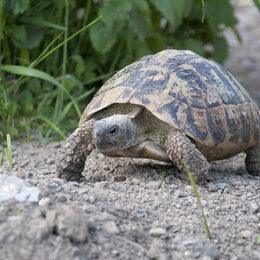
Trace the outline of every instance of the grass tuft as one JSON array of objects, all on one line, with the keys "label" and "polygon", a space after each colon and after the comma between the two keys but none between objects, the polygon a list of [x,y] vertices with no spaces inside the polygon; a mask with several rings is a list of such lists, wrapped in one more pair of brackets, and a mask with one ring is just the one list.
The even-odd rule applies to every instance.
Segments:
[{"label": "grass tuft", "polygon": [[208,238],[211,240],[212,238],[212,236],[208,226],[206,218],[204,213],[203,206],[201,202],[199,193],[198,192],[197,187],[194,181],[191,173],[189,169],[186,166],[186,172],[187,170],[188,177],[193,188],[193,190],[197,200],[201,213],[201,219],[202,225]]},{"label": "grass tuft", "polygon": [[9,163],[11,170],[13,170],[12,157],[11,141],[11,139],[10,134],[7,134],[7,152]]}]

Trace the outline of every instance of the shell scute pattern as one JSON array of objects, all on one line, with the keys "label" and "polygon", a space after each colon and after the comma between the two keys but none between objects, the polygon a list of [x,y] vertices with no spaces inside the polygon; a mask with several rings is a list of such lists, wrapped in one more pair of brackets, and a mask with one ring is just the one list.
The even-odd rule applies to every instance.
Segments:
[{"label": "shell scute pattern", "polygon": [[[198,141],[202,141],[212,147],[229,145],[234,146],[238,143],[243,143],[248,144],[254,140],[259,140],[259,128],[260,122],[258,109],[247,93],[232,76],[220,65],[212,61],[209,61],[189,51],[165,50],[157,54],[144,57],[121,70],[103,85],[86,109],[82,117],[82,123],[98,111],[114,103],[129,103],[144,106],[157,117],[161,120],[177,128],[184,130],[187,135]],[[241,113],[245,110],[245,114]]]}]

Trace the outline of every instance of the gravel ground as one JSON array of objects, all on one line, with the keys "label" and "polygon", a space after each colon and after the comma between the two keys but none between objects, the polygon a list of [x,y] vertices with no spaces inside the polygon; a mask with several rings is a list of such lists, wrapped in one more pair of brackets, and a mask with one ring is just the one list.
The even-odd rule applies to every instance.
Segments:
[{"label": "gravel ground", "polygon": [[16,176],[26,181],[28,184],[40,188],[39,201],[33,202],[19,202],[13,199],[0,203],[0,259],[204,259],[260,259],[260,246],[256,244],[257,237],[260,233],[260,177],[252,177],[245,172],[244,163],[244,153],[231,159],[212,163],[209,176],[205,185],[198,187],[204,207],[207,220],[213,237],[212,242],[207,238],[200,222],[200,212],[192,188],[182,177],[175,167],[150,160],[109,158],[95,150],[87,160],[83,181],[79,183],[75,182],[66,182],[56,177],[55,162],[61,143],[41,144],[34,142],[29,144],[13,143],[13,151],[14,171],[10,171],[6,161],[0,169],[2,174]]},{"label": "gravel ground", "polygon": [[[209,241],[201,224],[200,212],[192,188],[174,166],[150,160],[105,157],[96,150],[87,159],[83,180],[79,182],[67,182],[56,177],[55,161],[62,142],[43,144],[36,142],[25,144],[14,142],[12,147],[14,170],[10,170],[7,159],[0,168],[0,260],[5,259],[120,259],[198,259],[206,260],[221,259],[241,260],[246,259],[260,259],[260,246],[256,242],[260,232],[260,177],[254,177],[246,173],[244,163],[245,154],[240,154],[230,159],[212,163],[206,183],[198,187],[205,213],[213,238]],[[238,30],[242,30],[242,37],[246,39],[243,45],[238,45],[230,34],[231,54],[227,66],[245,86],[250,86],[249,90],[259,102],[259,80],[256,71],[260,64],[260,41],[253,41],[251,37],[259,38],[259,28],[249,26],[245,16],[249,17],[252,25],[260,24],[260,17],[253,6],[246,5],[247,1],[239,1],[240,7],[237,13],[243,24],[239,24]],[[5,191],[16,197],[4,201]],[[13,176],[12,183],[4,182]]]}]

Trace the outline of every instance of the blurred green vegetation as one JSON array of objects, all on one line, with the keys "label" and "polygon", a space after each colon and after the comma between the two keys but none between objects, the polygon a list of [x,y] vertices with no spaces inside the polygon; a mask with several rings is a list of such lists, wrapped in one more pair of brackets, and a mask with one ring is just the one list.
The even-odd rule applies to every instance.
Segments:
[{"label": "blurred green vegetation", "polygon": [[[228,44],[222,32],[229,27],[239,36],[235,28],[236,20],[234,16],[234,10],[229,0],[134,0],[63,0],[0,0],[0,67],[0,88],[0,142],[6,141],[6,133],[28,141],[36,137],[44,142],[64,138],[65,134],[75,128],[78,122],[80,114],[90,100],[95,91],[112,75],[117,71],[128,64],[145,55],[157,52],[165,48],[188,49],[206,57],[211,57],[222,64],[228,56]],[[100,19],[79,33],[80,29],[99,17]]]}]

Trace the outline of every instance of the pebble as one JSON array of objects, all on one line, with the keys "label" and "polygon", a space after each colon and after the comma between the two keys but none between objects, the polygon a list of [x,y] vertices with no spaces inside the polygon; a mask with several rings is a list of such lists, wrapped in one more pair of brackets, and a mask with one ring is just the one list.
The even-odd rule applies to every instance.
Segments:
[{"label": "pebble", "polygon": [[33,176],[33,172],[31,171],[27,171],[26,173],[25,171],[25,176],[29,178],[31,178]]},{"label": "pebble", "polygon": [[144,210],[138,210],[137,212],[139,216],[143,217],[147,216],[147,212]]},{"label": "pebble", "polygon": [[199,259],[202,260],[212,260],[211,257],[210,257],[206,255],[203,256]]},{"label": "pebble", "polygon": [[86,241],[88,236],[89,236],[87,223],[86,220],[86,216],[83,212],[82,210],[76,210],[72,207],[70,206],[64,205],[58,208],[55,208],[55,210],[48,210],[46,213],[46,219],[49,226],[56,229],[57,234],[62,237],[71,239],[72,241],[81,243]]},{"label": "pebble", "polygon": [[175,196],[178,198],[183,197],[187,197],[189,194],[186,192],[181,190],[177,190],[175,193]]},{"label": "pebble", "polygon": [[211,244],[211,245],[206,246],[202,248],[202,250],[206,255],[210,257],[211,260],[216,260],[220,258],[220,252],[216,245]]},{"label": "pebble", "polygon": [[229,193],[235,196],[240,197],[241,197],[242,193],[241,191],[237,190],[232,190],[230,191],[229,192]]},{"label": "pebble", "polygon": [[154,238],[147,253],[149,259],[156,260],[166,260],[167,258],[162,249],[163,247],[163,241],[159,239],[155,238]]},{"label": "pebble", "polygon": [[40,207],[48,206],[50,202],[50,198],[49,197],[45,197],[41,199],[40,199],[39,203],[38,203]]},{"label": "pebble", "polygon": [[105,230],[109,233],[114,234],[118,234],[119,232],[119,230],[114,221],[109,221],[105,222],[103,226]]},{"label": "pebble", "polygon": [[26,182],[22,179],[15,176],[11,176],[3,174],[0,174],[0,202],[13,198],[18,201],[23,201],[36,202],[39,200],[39,196],[40,192],[39,188],[31,186]]},{"label": "pebble", "polygon": [[252,202],[249,204],[254,213],[258,212],[259,208],[259,207],[256,202]]},{"label": "pebble", "polygon": [[109,182],[107,181],[103,181],[95,183],[95,187],[97,187],[99,189],[105,189],[109,187]]},{"label": "pebble", "polygon": [[181,243],[182,246],[197,246],[198,244],[199,243],[195,240],[183,240]]},{"label": "pebble", "polygon": [[94,196],[90,195],[88,199],[88,200],[90,203],[94,203],[96,199]]},{"label": "pebble", "polygon": [[253,253],[256,257],[258,259],[260,259],[260,250],[254,250]]},{"label": "pebble", "polygon": [[167,233],[166,229],[159,227],[155,228],[153,228],[149,230],[149,234],[154,237],[157,237],[162,236],[167,234]]},{"label": "pebble", "polygon": [[244,230],[240,232],[240,235],[244,238],[250,238],[252,236],[253,232],[249,230]]},{"label": "pebble", "polygon": [[57,201],[63,203],[67,202],[68,199],[67,198],[65,195],[61,195],[57,196]]},{"label": "pebble", "polygon": [[219,182],[218,181],[217,186],[219,189],[224,189],[228,187],[228,184],[225,182]]},{"label": "pebble", "polygon": [[123,182],[127,180],[125,179],[127,179],[125,175],[121,175],[119,176],[114,176],[113,181],[116,182]]},{"label": "pebble", "polygon": [[149,181],[151,182],[147,183],[146,188],[149,189],[156,190],[160,188],[161,186],[161,181]]},{"label": "pebble", "polygon": [[55,160],[53,159],[49,159],[45,162],[50,165],[51,165],[55,163]]}]

